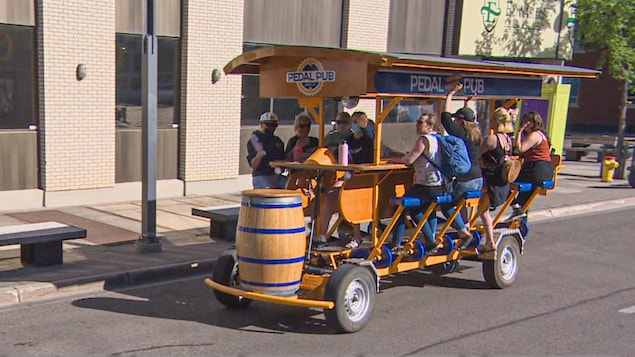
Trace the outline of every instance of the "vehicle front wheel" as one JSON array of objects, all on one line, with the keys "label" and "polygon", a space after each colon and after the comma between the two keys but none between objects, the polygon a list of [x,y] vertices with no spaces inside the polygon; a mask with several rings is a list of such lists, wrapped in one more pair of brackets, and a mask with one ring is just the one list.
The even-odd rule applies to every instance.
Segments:
[{"label": "vehicle front wheel", "polygon": [[343,264],[336,269],[328,280],[327,283],[324,296],[326,300],[333,301],[335,305],[334,309],[324,311],[327,323],[334,328],[338,332],[350,333],[362,330],[369,320],[372,311],[376,290],[376,286],[375,279],[372,274],[368,269],[352,264]]},{"label": "vehicle front wheel", "polygon": [[[218,258],[212,276],[212,280],[220,284],[231,287],[239,286],[239,280],[238,265],[234,260],[233,255],[223,255]],[[214,294],[218,301],[227,307],[236,309],[245,307],[251,304],[252,300],[224,293],[214,289]]]}]

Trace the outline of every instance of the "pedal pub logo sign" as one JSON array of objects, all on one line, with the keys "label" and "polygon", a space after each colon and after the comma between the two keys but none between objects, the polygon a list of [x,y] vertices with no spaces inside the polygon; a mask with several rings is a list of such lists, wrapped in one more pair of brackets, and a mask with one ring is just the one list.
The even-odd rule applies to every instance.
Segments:
[{"label": "pedal pub logo sign", "polygon": [[481,15],[484,28],[488,34],[489,33],[492,32],[495,28],[497,24],[499,16],[501,15],[501,11],[500,0],[483,0],[484,3],[480,10]]},{"label": "pedal pub logo sign", "polygon": [[296,71],[286,73],[286,83],[295,83],[299,91],[306,96],[313,96],[320,92],[325,82],[334,82],[336,79],[336,72],[332,70],[325,70],[323,65],[318,59],[310,57],[304,59],[298,66]]}]

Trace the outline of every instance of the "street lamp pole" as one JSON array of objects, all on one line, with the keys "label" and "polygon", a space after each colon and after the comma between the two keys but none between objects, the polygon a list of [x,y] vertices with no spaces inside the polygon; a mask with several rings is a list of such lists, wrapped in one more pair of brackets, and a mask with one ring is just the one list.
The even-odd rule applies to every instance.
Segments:
[{"label": "street lamp pole", "polygon": [[157,99],[158,43],[156,35],[156,0],[144,0],[144,15],[145,34],[143,39],[142,60],[142,233],[136,243],[138,252],[161,252],[161,243],[156,231],[156,210],[157,202],[156,191],[157,137]]}]

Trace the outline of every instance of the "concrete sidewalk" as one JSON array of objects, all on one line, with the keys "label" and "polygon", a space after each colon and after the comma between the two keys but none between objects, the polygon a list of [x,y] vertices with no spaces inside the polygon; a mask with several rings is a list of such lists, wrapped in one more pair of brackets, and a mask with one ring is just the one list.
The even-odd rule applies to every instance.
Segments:
[{"label": "concrete sidewalk", "polygon": [[[216,259],[223,251],[231,246],[233,242],[215,240],[209,237],[209,220],[191,216],[191,208],[240,203],[241,193],[237,193],[212,196],[193,196],[159,200],[157,210],[157,230],[162,236],[162,252],[140,254],[136,250],[134,239],[139,236],[141,229],[141,202],[57,208],[58,214],[68,215],[105,228],[103,235],[92,239],[79,239],[64,242],[64,261],[63,265],[44,267],[22,267],[19,257],[19,246],[0,247],[0,292],[0,306],[4,306],[67,295],[105,289],[115,289],[165,278],[199,274],[210,274]],[[558,188],[547,196],[540,196],[533,206],[529,217],[531,222],[601,211],[635,206],[635,189],[631,188],[625,180],[616,180],[611,183],[602,183],[599,178],[600,164],[593,161],[565,162],[558,179]],[[19,217],[39,212],[0,212],[0,226],[24,223]],[[123,233],[131,240],[117,242]],[[100,244],[95,241],[116,243]]]}]

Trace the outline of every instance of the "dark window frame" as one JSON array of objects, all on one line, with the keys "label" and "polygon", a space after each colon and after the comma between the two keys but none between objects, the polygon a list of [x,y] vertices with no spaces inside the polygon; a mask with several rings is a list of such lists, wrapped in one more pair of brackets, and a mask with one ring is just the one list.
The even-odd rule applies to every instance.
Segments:
[{"label": "dark window frame", "polygon": [[[116,56],[116,67],[115,71],[116,81],[115,116],[115,121],[117,129],[141,129],[140,119],[141,97],[142,56],[141,51],[143,35],[138,34],[117,32],[115,36]],[[161,129],[178,127],[180,120],[180,92],[181,70],[181,51],[182,43],[180,37],[166,36],[158,36],[158,86],[157,91],[159,112],[163,108],[172,108],[172,118],[163,118],[159,115],[157,126]],[[161,57],[166,51],[168,47],[173,56],[172,60],[173,72],[169,73],[169,68],[165,68],[167,57]],[[132,52],[138,56],[138,62],[129,62],[121,59],[123,55],[129,56],[134,60],[134,55],[127,55]],[[121,72],[120,66],[127,66],[126,72]],[[129,81],[126,86],[121,85],[121,81]],[[134,114],[129,113],[130,108],[134,109]]]},{"label": "dark window frame", "polygon": [[[32,125],[38,125],[37,84],[37,31],[36,26],[8,24],[0,23],[0,35],[2,35],[0,46],[0,130],[23,130],[32,129]],[[27,52],[25,56],[16,59],[22,52]],[[28,42],[21,37],[30,37]],[[23,66],[25,62],[24,59],[28,59],[27,65]]]}]

